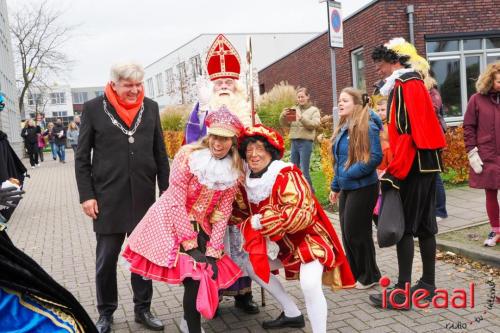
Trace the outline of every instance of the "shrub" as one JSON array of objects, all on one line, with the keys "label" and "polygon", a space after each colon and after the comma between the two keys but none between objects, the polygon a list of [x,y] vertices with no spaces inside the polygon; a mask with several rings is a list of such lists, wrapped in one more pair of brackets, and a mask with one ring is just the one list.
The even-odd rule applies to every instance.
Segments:
[{"label": "shrub", "polygon": [[325,138],[320,138],[320,146],[321,164],[321,168],[325,176],[325,179],[328,184],[328,186],[332,182],[334,174],[333,169],[333,158],[331,150],[331,144],[329,139]]},{"label": "shrub", "polygon": [[449,127],[446,133],[446,137],[447,147],[443,151],[442,158],[443,156],[444,172],[443,179],[448,182],[455,184],[464,182],[468,180],[469,166],[464,140],[464,133],[463,128],[461,125],[457,127]]},{"label": "shrub", "polygon": [[184,137],[184,132],[182,131],[165,131],[163,132],[165,145],[168,157],[171,159],[173,159],[175,155],[182,145],[182,144]]},{"label": "shrub", "polygon": [[163,131],[184,131],[185,126],[190,112],[192,111],[192,105],[183,104],[181,105],[173,105],[165,107],[160,113],[161,124]]},{"label": "shrub", "polygon": [[276,85],[268,92],[260,96],[258,105],[257,106],[257,112],[262,123],[279,131],[283,134],[284,132],[279,122],[279,117],[283,109],[294,105],[296,100],[296,91],[294,87],[284,82],[280,82],[280,84]]}]

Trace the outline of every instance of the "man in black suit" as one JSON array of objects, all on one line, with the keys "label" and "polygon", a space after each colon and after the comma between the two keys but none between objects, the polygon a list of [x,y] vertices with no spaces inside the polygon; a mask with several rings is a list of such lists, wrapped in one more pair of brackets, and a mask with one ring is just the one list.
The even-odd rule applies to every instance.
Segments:
[{"label": "man in black suit", "polygon": [[[96,256],[96,282],[97,306],[100,317],[96,324],[100,332],[110,332],[114,312],[117,307],[117,281],[116,272],[118,257],[126,235],[130,234],[155,200],[155,184],[157,179],[160,194],[168,188],[169,166],[164,144],[160,121],[158,104],[152,100],[144,97],[143,77],[144,73],[142,66],[134,63],[112,65],[111,72],[111,79],[106,87],[104,95],[86,102],[83,107],[78,149],[76,154],[75,163],[76,178],[83,211],[92,219],[97,241]],[[163,330],[163,323],[151,314],[152,282],[132,273],[131,280],[134,297],[135,321],[153,330]]]}]

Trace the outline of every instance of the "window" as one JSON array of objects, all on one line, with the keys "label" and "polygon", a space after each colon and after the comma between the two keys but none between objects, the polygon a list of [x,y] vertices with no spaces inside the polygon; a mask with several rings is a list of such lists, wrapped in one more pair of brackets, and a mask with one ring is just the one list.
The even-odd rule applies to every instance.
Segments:
[{"label": "window", "polygon": [[351,52],[352,73],[353,81],[353,86],[359,90],[366,91],[366,84],[364,72],[363,48],[359,48]]},{"label": "window", "polygon": [[170,68],[165,71],[166,83],[167,94],[168,93],[172,93],[174,90],[174,81],[173,70],[174,69]]},{"label": "window", "polygon": [[63,92],[57,92],[55,93],[50,93],[50,103],[53,104],[64,104],[66,103],[65,98],[65,93]]},{"label": "window", "polygon": [[104,91],[100,90],[99,91],[95,91],[95,93],[94,91],[95,97],[99,97],[104,95]]},{"label": "window", "polygon": [[156,76],[157,95],[158,96],[162,96],[164,92],[163,75],[162,73],[158,73]]},{"label": "window", "polygon": [[73,100],[73,104],[82,104],[89,100],[88,96],[88,92],[73,92],[72,95]]},{"label": "window", "polygon": [[36,104],[37,105],[42,105],[42,95],[39,93],[31,94],[30,92],[28,95],[28,105],[33,106]]},{"label": "window", "polygon": [[182,62],[177,65],[177,66],[179,78],[179,81],[182,87],[186,86],[187,80],[186,69],[185,62]]},{"label": "window", "polygon": [[430,40],[426,41],[427,56],[439,88],[445,109],[447,121],[461,121],[465,112],[469,98],[476,92],[475,84],[480,73],[484,71],[488,63],[500,60],[500,36],[492,36],[486,37],[478,36],[465,39],[441,40]]},{"label": "window", "polygon": [[153,80],[152,78],[148,78],[146,82],[147,82],[147,88],[148,96],[152,98],[154,98],[154,89]]},{"label": "window", "polygon": [[200,55],[196,55],[190,59],[192,71],[192,76],[194,81],[196,82],[197,77],[201,76],[202,75],[202,71],[201,60]]},{"label": "window", "polygon": [[52,112],[52,116],[55,117],[62,117],[67,116],[67,111],[54,111],[56,112]]}]

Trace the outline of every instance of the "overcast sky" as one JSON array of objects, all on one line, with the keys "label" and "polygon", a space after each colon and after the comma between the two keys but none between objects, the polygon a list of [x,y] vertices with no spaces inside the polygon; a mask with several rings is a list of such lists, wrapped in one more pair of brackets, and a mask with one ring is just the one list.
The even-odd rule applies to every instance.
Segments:
[{"label": "overcast sky", "polygon": [[[111,64],[118,60],[134,59],[145,65],[149,64],[202,33],[286,32],[321,32],[327,29],[326,3],[320,3],[316,0],[140,0],[46,0],[50,5],[65,10],[62,24],[78,24],[73,37],[64,48],[74,63],[72,69],[68,74],[66,81],[75,87],[104,85],[107,81],[109,68]],[[344,17],[370,2],[370,0],[341,0]],[[21,4],[38,3],[38,0],[6,0],[11,11]]]}]

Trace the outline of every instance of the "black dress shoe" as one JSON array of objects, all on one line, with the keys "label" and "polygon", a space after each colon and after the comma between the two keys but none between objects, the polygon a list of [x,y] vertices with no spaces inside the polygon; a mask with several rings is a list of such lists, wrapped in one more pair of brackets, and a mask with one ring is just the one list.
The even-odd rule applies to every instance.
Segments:
[{"label": "black dress shoe", "polygon": [[256,314],[260,312],[258,305],[253,300],[252,294],[244,294],[246,295],[236,296],[235,299],[235,307],[240,309],[244,311],[245,313],[250,314]]},{"label": "black dress shoe", "polygon": [[[390,294],[393,290],[402,288],[392,287],[388,288],[384,291],[386,294],[386,302],[385,307],[386,309],[399,310],[407,311],[411,309],[411,293],[410,295],[410,299],[407,307],[393,307],[390,301]],[[383,293],[378,293],[370,295],[369,296],[370,301],[375,305],[373,306],[380,308],[384,308],[383,299]],[[399,293],[394,296],[394,301],[399,305],[404,304],[406,300],[406,296]]]},{"label": "black dress shoe", "polygon": [[111,325],[113,322],[113,318],[114,317],[110,316],[101,315],[96,323],[96,327],[98,332],[101,333],[107,333],[111,331]]},{"label": "black dress shoe", "polygon": [[284,327],[295,328],[301,328],[305,327],[305,323],[303,315],[300,315],[296,317],[286,317],[283,311],[278,318],[274,320],[266,321],[262,322],[262,327],[265,329],[286,328]]},{"label": "black dress shoe", "polygon": [[154,317],[150,311],[143,311],[145,312],[137,313],[135,315],[135,322],[140,323],[146,327],[151,330],[158,331],[162,331],[164,328],[164,326],[160,319]]},{"label": "black dress shoe", "polygon": [[432,302],[433,297],[436,295],[436,291],[435,293],[436,287],[433,285],[431,285],[419,279],[415,285],[411,287],[410,292],[412,296],[415,291],[423,289],[428,291],[429,295],[422,299],[428,302]]}]

